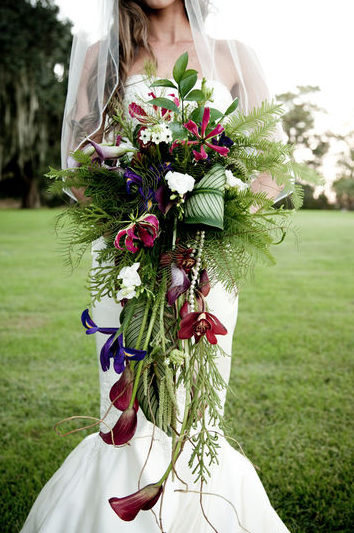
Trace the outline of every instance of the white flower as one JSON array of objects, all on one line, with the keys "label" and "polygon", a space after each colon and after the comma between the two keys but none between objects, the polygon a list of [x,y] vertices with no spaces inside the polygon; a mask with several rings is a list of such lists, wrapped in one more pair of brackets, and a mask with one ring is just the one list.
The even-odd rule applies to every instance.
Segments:
[{"label": "white flower", "polygon": [[151,141],[156,144],[160,144],[158,143],[163,142],[163,136],[160,131],[153,131],[151,135]]},{"label": "white flower", "polygon": [[135,297],[136,293],[135,288],[141,285],[141,280],[139,275],[137,271],[140,267],[140,263],[136,261],[132,266],[128,267],[123,267],[118,275],[118,279],[122,279],[122,285],[117,295],[117,299],[120,300],[124,298],[129,299]]},{"label": "white flower", "polygon": [[172,132],[169,127],[165,124],[157,124],[144,131],[148,131],[148,132],[150,136],[149,141],[150,139],[153,143],[158,144],[162,142],[164,142],[168,143],[172,141]]},{"label": "white flower", "polygon": [[122,289],[118,291],[117,296],[117,300],[127,299],[131,299],[135,297],[136,295],[135,287],[123,287]]},{"label": "white flower", "polygon": [[147,128],[142,130],[141,129],[139,137],[141,141],[145,144],[147,144],[151,139],[151,133]]},{"label": "white flower", "polygon": [[226,169],[225,173],[226,179],[226,183],[225,188],[229,188],[231,187],[235,188],[239,191],[241,192],[249,188],[249,184],[248,184],[244,182],[240,179],[235,177],[231,171]]},{"label": "white flower", "polygon": [[184,196],[188,191],[192,191],[194,186],[195,182],[194,178],[190,175],[177,172],[169,171],[165,177],[168,185],[171,191],[176,191],[180,196]]}]

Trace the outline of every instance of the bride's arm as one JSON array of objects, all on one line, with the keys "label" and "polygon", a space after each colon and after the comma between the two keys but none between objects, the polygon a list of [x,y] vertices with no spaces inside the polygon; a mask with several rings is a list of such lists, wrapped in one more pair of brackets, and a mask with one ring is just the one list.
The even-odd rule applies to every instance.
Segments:
[{"label": "bride's arm", "polygon": [[[232,54],[237,57],[242,73],[242,83],[238,78],[236,86],[242,84],[247,95],[248,105],[249,110],[260,106],[264,100],[271,101],[272,97],[268,87],[263,69],[253,48],[239,41],[234,41],[234,45],[232,49]],[[251,187],[254,192],[265,192],[268,197],[274,199],[275,201],[279,200],[283,197],[281,193],[283,186],[279,186],[272,178],[270,174],[264,173],[257,177],[252,183]],[[278,122],[276,130],[272,136],[273,140],[287,143],[287,137],[281,125]]]}]

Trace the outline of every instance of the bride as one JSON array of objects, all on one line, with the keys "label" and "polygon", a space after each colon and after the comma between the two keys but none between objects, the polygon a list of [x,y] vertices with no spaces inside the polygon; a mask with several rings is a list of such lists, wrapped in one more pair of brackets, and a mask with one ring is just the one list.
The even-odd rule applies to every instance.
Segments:
[{"label": "bride", "polygon": [[[133,521],[122,521],[109,504],[110,497],[121,498],[159,479],[170,461],[171,439],[148,421],[139,409],[138,429],[128,446],[120,447],[109,446],[95,433],[85,438],[73,451],[40,493],[22,529],[22,533],[111,533],[115,532],[150,533],[156,532],[175,533],[216,531],[220,533],[284,533],[288,531],[274,510],[250,461],[228,444],[225,438],[220,437],[219,463],[212,466],[210,479],[202,488],[194,483],[188,467],[188,443],[179,459],[178,477],[168,478],[161,507],[159,502],[150,510],[140,512]],[[144,70],[147,60],[155,61],[158,77],[169,78],[175,61],[182,53],[188,51],[190,68],[194,68],[207,79],[208,87],[213,89],[213,106],[224,111],[237,95],[242,111],[247,112],[269,96],[264,76],[252,49],[237,41],[216,41],[207,35],[204,25],[208,11],[207,0],[99,0],[91,12],[92,28],[78,33],[75,37],[71,59],[69,86],[63,126],[62,152],[64,167],[70,151],[83,143],[86,137],[100,141],[104,135],[109,136],[109,101],[114,96],[127,108],[128,103],[138,96],[147,100],[150,90]],[[220,338],[219,344],[226,353],[232,354],[232,339],[237,317],[237,302],[217,284],[208,295],[209,307],[227,328],[228,334]],[[118,324],[121,307],[107,296],[93,306],[93,321],[101,327],[111,327]],[[100,371],[101,417],[110,405],[109,392],[118,377],[112,368],[106,372]],[[262,175],[253,184],[254,189],[266,191],[271,198],[281,198],[281,191],[268,175]],[[230,358],[222,357],[218,362],[221,375],[228,382],[230,372]],[[116,423],[119,413],[113,408],[104,422],[112,427]],[[106,336],[96,332],[98,357]],[[97,249],[105,244],[100,241],[93,245],[93,266],[97,265]],[[87,201],[83,190],[72,190],[78,201]],[[90,8],[90,3],[85,1],[85,10]]]}]

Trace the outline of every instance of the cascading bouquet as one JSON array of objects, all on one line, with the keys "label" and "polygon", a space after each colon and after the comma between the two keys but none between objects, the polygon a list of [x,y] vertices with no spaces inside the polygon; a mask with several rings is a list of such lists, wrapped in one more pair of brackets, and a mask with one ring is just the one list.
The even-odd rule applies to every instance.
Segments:
[{"label": "cascading bouquet", "polygon": [[[89,334],[99,331],[109,336],[101,351],[102,370],[107,371],[112,364],[119,377],[110,391],[111,404],[122,412],[115,426],[99,435],[108,445],[123,445],[133,438],[137,425],[137,411],[140,407],[147,419],[172,437],[172,460],[161,479],[124,498],[110,498],[110,505],[123,520],[133,520],[139,511],[150,509],[160,497],[165,481],[174,468],[187,440],[192,440],[192,451],[189,464],[197,480],[206,481],[211,464],[218,459],[218,428],[223,426],[219,393],[227,386],[220,374],[215,361],[222,351],[218,345],[218,336],[227,335],[226,327],[208,310],[207,296],[211,286],[220,283],[226,291],[235,293],[258,258],[273,262],[270,245],[280,243],[289,227],[288,211],[275,207],[265,193],[253,192],[250,184],[260,173],[268,173],[291,194],[294,207],[301,207],[301,195],[293,178],[309,179],[315,177],[310,169],[293,161],[291,147],[271,139],[282,112],[281,105],[267,101],[247,115],[239,111],[237,98],[224,113],[209,106],[212,95],[204,79],[200,89],[196,89],[197,71],[187,68],[188,56],[185,52],[175,63],[172,79],[159,79],[151,83],[151,88],[163,88],[161,97],[150,92],[151,100],[129,103],[129,117],[118,107],[112,119],[119,133],[113,143],[97,143],[88,138],[85,146],[71,155],[69,169],[49,172],[48,176],[55,180],[51,189],[58,190],[67,187],[84,187],[88,202],[71,206],[66,210],[69,251],[80,254],[95,240],[103,237],[105,245],[99,252],[99,266],[90,272],[90,285],[95,299],[108,295],[123,305],[120,322],[109,328],[94,324],[87,309],[82,313],[82,322]],[[185,391],[184,405],[178,405],[177,390]]]}]

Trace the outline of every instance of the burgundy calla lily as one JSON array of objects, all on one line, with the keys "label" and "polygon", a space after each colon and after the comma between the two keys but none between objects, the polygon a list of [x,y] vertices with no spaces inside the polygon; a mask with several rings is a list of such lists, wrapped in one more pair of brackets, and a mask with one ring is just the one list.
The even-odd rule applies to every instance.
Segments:
[{"label": "burgundy calla lily", "polygon": [[217,344],[217,339],[215,335],[227,335],[227,329],[222,324],[216,316],[203,310],[202,312],[191,312],[182,318],[177,336],[181,339],[188,339],[194,336],[195,342],[198,343],[202,336],[206,335],[207,340],[212,344]]},{"label": "burgundy calla lily", "polygon": [[[130,441],[133,437],[135,433],[137,425],[137,416],[135,408],[127,408],[120,416],[117,422],[111,431],[104,433],[100,431],[99,435],[106,444],[115,445],[121,445],[125,444]],[[113,434],[113,441],[112,438],[112,432]]]},{"label": "burgundy calla lily", "polygon": [[[134,374],[129,365],[125,367],[125,368],[120,378],[112,387],[110,391],[110,399],[114,406],[118,409],[122,411],[128,409],[132,394],[134,383]],[[136,397],[135,399],[133,408],[138,412],[139,405]]]},{"label": "burgundy calla lily", "polygon": [[200,274],[200,278],[198,286],[198,289],[202,294],[205,297],[209,294],[210,290],[210,282],[207,270],[203,269]]},{"label": "burgundy calla lily", "polygon": [[184,293],[189,289],[191,283],[186,273],[183,268],[179,268],[174,262],[171,266],[171,276],[172,282],[166,294],[167,300],[169,305],[173,305],[179,296]]},{"label": "burgundy calla lily", "polygon": [[126,228],[119,231],[115,238],[114,245],[118,250],[124,250],[120,243],[122,237],[125,237],[124,245],[127,250],[135,254],[139,249],[139,247],[135,245],[134,240],[146,247],[152,247],[158,235],[159,225],[159,221],[155,215],[144,215],[135,222],[131,224]]},{"label": "burgundy calla lily", "polygon": [[109,503],[116,514],[124,521],[132,521],[141,510],[150,510],[157,502],[162,493],[163,487],[155,484],[150,484],[132,494],[122,498],[113,497],[109,499]]}]

